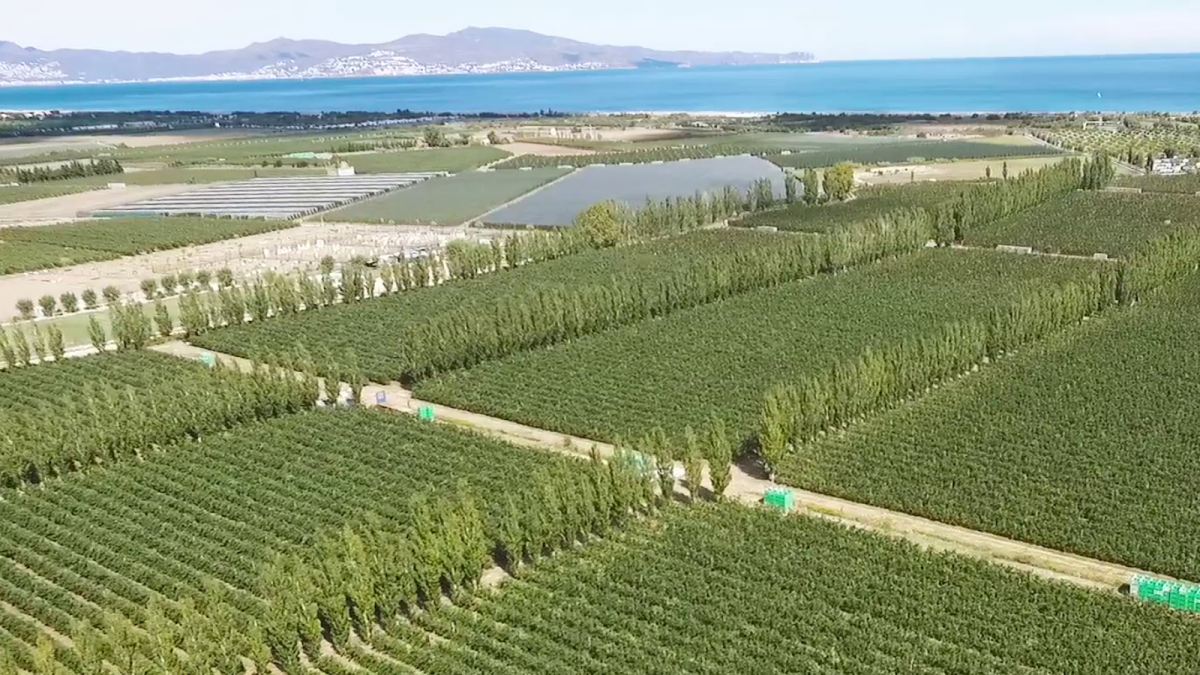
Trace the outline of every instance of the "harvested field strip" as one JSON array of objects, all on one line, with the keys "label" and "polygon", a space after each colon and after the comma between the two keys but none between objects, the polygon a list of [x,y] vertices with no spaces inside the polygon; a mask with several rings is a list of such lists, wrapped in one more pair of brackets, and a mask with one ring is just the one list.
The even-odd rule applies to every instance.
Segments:
[{"label": "harvested field strip", "polygon": [[358,173],[385,173],[443,171],[454,173],[471,170],[507,157],[508,153],[500,149],[488,146],[466,146],[468,147],[441,148],[370,153],[348,155],[342,158],[353,166]]},{"label": "harvested field strip", "polygon": [[1200,360],[1187,336],[1200,316],[1200,280],[1191,278],[1134,308],[1115,313],[1004,360],[918,400],[801,449],[782,469],[784,480],[798,486],[1184,578],[1200,579],[1200,557],[1185,534],[1200,524],[1190,477],[1200,470],[1194,449],[1200,441],[1193,420],[1200,418]]},{"label": "harvested field strip", "polygon": [[451,177],[430,180],[408,188],[339,209],[323,216],[325,220],[369,223],[458,225],[487,212],[567,174],[567,170],[551,168],[531,171],[495,171],[462,173]]},{"label": "harvested field strip", "polygon": [[[666,513],[661,527],[650,527],[547,561],[495,593],[436,608],[416,616],[414,627],[377,642],[374,649],[426,672],[455,672],[469,665],[490,672],[675,673],[784,672],[900,672],[910,668],[969,672],[1182,674],[1193,672],[1192,652],[1200,646],[1200,634],[1186,617],[1113,597],[1049,583],[964,558],[923,552],[911,545],[806,518],[787,518],[758,510],[720,504]],[[1144,644],[1165,645],[1152,659],[1145,659]],[[374,669],[386,664],[374,660],[361,664]]]},{"label": "harvested field strip", "polygon": [[73,194],[101,188],[104,184],[79,184],[68,181],[56,181],[42,183],[13,186],[0,186],[0,204],[8,204]]},{"label": "harvested field strip", "polygon": [[1191,195],[1149,194],[1128,194],[1108,192],[1079,191],[993,223],[966,229],[965,242],[970,245],[983,246],[1009,245],[1028,246],[1043,252],[1089,255],[1100,252],[1113,256],[1127,256],[1151,239],[1200,225],[1200,201]]},{"label": "harvested field strip", "polygon": [[985,315],[1014,301],[1023,290],[1084,277],[1096,269],[1094,262],[1011,256],[989,252],[935,250],[855,269],[847,273],[784,284],[547,348],[516,355],[417,383],[415,393],[422,398],[539,427],[602,440],[637,439],[658,426],[677,438],[687,426],[700,429],[711,415],[718,415],[738,434],[747,434],[754,428],[762,395],[774,384],[828,369],[831,365],[874,346],[888,345],[909,337],[926,335],[945,323]]}]

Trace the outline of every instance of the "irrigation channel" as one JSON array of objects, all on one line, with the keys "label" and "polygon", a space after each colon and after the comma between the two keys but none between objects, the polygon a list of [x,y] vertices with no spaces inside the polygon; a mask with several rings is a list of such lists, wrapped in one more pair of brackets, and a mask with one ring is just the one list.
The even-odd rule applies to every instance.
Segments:
[{"label": "irrigation channel", "polygon": [[[1061,581],[1088,588],[1116,593],[1136,575],[1164,578],[1158,574],[1056,550],[899,512],[781,485],[751,475],[735,464],[732,468],[732,480],[725,493],[725,497],[753,504],[761,503],[767,491],[781,488],[791,491],[795,498],[794,513],[827,519],[847,525],[905,539],[928,549],[954,552],[1025,571],[1044,578]],[[595,448],[602,457],[611,457],[616,450],[612,445],[519,424],[510,421],[419,400],[398,384],[384,385],[372,383],[363,388],[363,404],[415,415],[420,409],[433,410],[435,421],[477,431],[514,444],[585,457]],[[193,361],[210,354],[224,362],[248,371],[252,366],[248,360],[199,348],[181,341],[172,341],[149,348],[164,353]],[[706,468],[704,488],[710,487]],[[340,389],[346,394],[350,388],[343,384]]]}]

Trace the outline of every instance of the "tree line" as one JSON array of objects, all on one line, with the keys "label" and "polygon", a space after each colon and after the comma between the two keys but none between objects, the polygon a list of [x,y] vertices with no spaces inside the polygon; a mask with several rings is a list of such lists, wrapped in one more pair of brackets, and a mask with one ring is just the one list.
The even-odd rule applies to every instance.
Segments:
[{"label": "tree line", "polygon": [[557,286],[535,289],[526,294],[501,298],[489,310],[457,309],[422,323],[405,326],[395,346],[402,353],[403,371],[390,376],[414,380],[525,350],[556,343],[797,279],[919,249],[929,238],[932,225],[927,213],[916,210],[900,210],[885,217],[846,228],[830,236],[782,237],[768,246],[716,256],[673,271],[665,277],[650,279],[633,275],[616,276],[606,283],[580,287]]},{"label": "tree line", "polygon": [[[155,383],[148,391],[118,388],[101,381],[86,385],[82,391],[48,399],[44,407],[7,411],[0,419],[0,486],[9,487],[39,483],[94,466],[141,456],[152,447],[164,447],[257,420],[268,419],[313,407],[317,403],[319,391],[316,378],[264,364],[256,365],[248,375],[218,364],[208,370],[199,370],[188,377]],[[114,358],[106,355],[86,358]]]},{"label": "tree line", "polygon": [[1173,280],[1197,270],[1200,259],[1200,228],[1194,228],[1156,240],[1125,262],[1108,266],[1081,280],[1069,281],[1050,287],[1025,291],[1015,302],[986,319],[961,321],[944,325],[929,334],[886,347],[869,349],[859,356],[834,365],[830,369],[795,382],[779,384],[764,395],[756,440],[760,459],[772,474],[787,455],[824,432],[841,428],[859,418],[893,406],[938,384],[1020,347],[1038,341],[1115,305],[1135,303],[1139,297]]},{"label": "tree line", "polygon": [[20,168],[12,169],[6,169],[0,168],[0,180],[7,178],[21,184],[25,184],[124,173],[124,168],[117,159],[103,158],[96,160],[91,160],[86,164],[76,160],[64,164],[56,168],[48,168],[44,166],[39,166],[29,169]]}]

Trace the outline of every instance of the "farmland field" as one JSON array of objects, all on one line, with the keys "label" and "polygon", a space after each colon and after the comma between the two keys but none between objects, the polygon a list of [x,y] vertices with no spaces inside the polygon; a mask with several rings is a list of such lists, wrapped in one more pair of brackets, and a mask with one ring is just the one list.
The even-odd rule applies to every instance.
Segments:
[{"label": "farmland field", "polygon": [[[337,530],[370,514],[390,520],[408,521],[413,495],[434,490],[470,489],[489,520],[505,507],[495,498],[531,483],[538,473],[583,478],[580,461],[512,446],[448,428],[420,423],[414,418],[364,410],[301,413],[242,427],[235,434],[215,435],[186,448],[150,454],[145,461],[124,462],[26,494],[6,492],[0,504],[5,536],[0,539],[0,599],[64,635],[72,635],[76,618],[99,625],[105,610],[141,623],[151,603],[201,594],[210,579],[228,584],[229,609],[262,618],[268,608],[257,594],[257,574],[274,552],[309,551],[320,528]],[[0,648],[30,670],[32,654],[20,638],[27,623],[8,611],[0,612]]]},{"label": "farmland field", "polygon": [[1146,195],[1106,192],[1080,191],[1046,203],[1005,219],[977,228],[968,228],[965,237],[966,244],[983,246],[1008,245],[1031,246],[1039,251],[1089,255],[1095,253],[1105,253],[1115,256],[1130,254],[1148,240],[1185,228],[1200,225],[1200,201],[1189,195]]},{"label": "farmland field", "polygon": [[440,148],[346,155],[341,159],[353,165],[358,173],[401,173],[439,171],[454,173],[470,170],[504,158],[509,155],[502,150],[488,146],[466,146],[468,147]]},{"label": "farmland field", "polygon": [[445,178],[433,179],[325,214],[322,219],[348,222],[458,225],[521,196],[528,192],[567,174],[566,170],[552,168],[529,171],[506,171],[468,172]]},{"label": "farmland field", "polygon": [[[5,391],[0,410],[0,485],[8,486],[23,480],[39,481],[98,463],[107,463],[140,455],[154,446],[161,446],[219,431],[256,419],[270,417],[316,405],[316,386],[305,388],[298,381],[272,383],[152,352],[128,351],[23,367],[9,367],[0,372],[0,390]],[[6,353],[22,337],[10,332],[2,346]]]},{"label": "farmland field", "polygon": [[1200,418],[1200,357],[1191,338],[1200,315],[1200,280],[1193,276],[1138,306],[1109,315],[993,365],[918,400],[800,449],[781,473],[787,482],[827,493],[1193,580],[1200,579],[1200,554],[1185,534],[1200,525],[1192,478],[1200,469],[1196,420]]},{"label": "farmland field", "polygon": [[699,429],[712,414],[720,414],[732,431],[746,435],[753,429],[762,395],[772,385],[822,370],[873,345],[891,344],[907,337],[928,334],[943,323],[986,314],[1013,301],[1022,289],[1080,277],[1095,269],[1093,262],[1018,257],[987,252],[934,250],[833,275],[825,275],[754,292],[537,351],[528,352],[420,382],[414,390],[420,398],[601,441],[638,438],[658,425],[676,436],[688,425]]},{"label": "farmland field", "polygon": [[691,264],[702,263],[718,255],[744,253],[775,247],[773,235],[739,231],[702,231],[675,238],[607,250],[587,252],[434,287],[385,296],[360,303],[336,305],[261,322],[217,329],[194,338],[193,343],[221,352],[242,355],[290,349],[300,340],[316,354],[331,353],[340,354],[351,348],[361,360],[366,373],[380,381],[397,380],[404,366],[396,336],[406,327],[428,321],[460,309],[483,311],[497,305],[506,298],[522,297],[540,289],[579,288],[603,283],[626,275],[649,281],[666,277]]},{"label": "farmland field", "polygon": [[73,194],[100,188],[105,184],[81,184],[74,181],[50,181],[49,182],[12,186],[0,186],[0,204],[8,204]]},{"label": "farmland field", "polygon": [[[350,650],[357,662],[379,673],[404,672],[391,658],[425,672],[641,674],[726,673],[1042,673],[1180,675],[1193,672],[1200,636],[1190,619],[1116,597],[1044,582],[1033,577],[808,518],[784,517],[743,507],[721,505],[667,513],[660,531],[647,528],[544,563],[498,592],[435,608],[373,641],[374,651]],[[1155,645],[1153,656],[1146,656],[1146,645]]]},{"label": "farmland field", "polygon": [[962,192],[980,184],[976,183],[929,183],[867,188],[858,190],[856,198],[848,202],[811,206],[801,203],[792,204],[782,209],[754,214],[730,224],[737,227],[774,227],[786,231],[827,232],[849,224],[880,217],[901,208],[931,207],[954,198]]},{"label": "farmland field", "polygon": [[120,254],[106,251],[71,248],[58,245],[9,240],[5,237],[6,231],[0,229],[0,275],[70,266],[82,263],[116,259]]},{"label": "farmland field", "polygon": [[[758,143],[736,142],[732,144],[695,145],[684,142],[667,147],[657,147],[617,152],[570,156],[546,156],[524,155],[507,160],[496,168],[547,167],[563,165],[582,167],[597,164],[641,163],[725,157],[752,154],[763,156],[781,166],[797,168],[823,168],[845,161],[863,164],[888,164],[949,159],[977,159],[1064,154],[1059,150],[1041,145],[1022,145],[964,141],[943,141],[861,142],[807,144],[780,143],[772,148]],[[793,153],[784,156],[784,150]]]},{"label": "farmland field", "polygon": [[699,192],[717,192],[729,185],[743,191],[757,180],[767,178],[772,180],[777,195],[783,196],[783,177],[777,168],[757,158],[743,157],[730,157],[653,165],[590,167],[577,171],[537,194],[490,214],[486,219],[488,223],[551,226],[571,224],[577,214],[592,204],[607,200],[618,200],[637,208],[649,199],[658,200],[670,197],[689,197]]},{"label": "farmland field", "polygon": [[[110,219],[31,227],[0,229],[0,255],[5,243],[26,243],[110,254],[108,258],[209,243],[293,227],[293,222],[186,217],[148,217],[127,219]],[[27,266],[23,269],[41,269],[45,267]]]},{"label": "farmland field", "polygon": [[1114,184],[1119,187],[1136,188],[1148,193],[1174,193],[1192,195],[1200,193],[1200,174],[1188,174],[1190,175],[1170,176],[1151,175],[1147,176],[1128,176],[1118,178]]}]

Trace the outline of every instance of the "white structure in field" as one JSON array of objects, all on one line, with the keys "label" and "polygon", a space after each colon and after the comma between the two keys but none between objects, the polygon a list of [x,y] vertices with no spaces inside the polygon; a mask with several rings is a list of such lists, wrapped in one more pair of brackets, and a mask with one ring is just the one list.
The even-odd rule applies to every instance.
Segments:
[{"label": "white structure in field", "polygon": [[447,172],[423,172],[390,174],[265,177],[230,183],[212,185],[183,193],[149,199],[95,212],[93,217],[119,217],[161,215],[180,215],[283,219],[295,219],[395,190],[433,178],[445,176]]},{"label": "white structure in field", "polygon": [[1177,157],[1173,158],[1155,158],[1152,170],[1154,174],[1165,175],[1180,175],[1196,170],[1196,165],[1193,159],[1182,157]]}]

